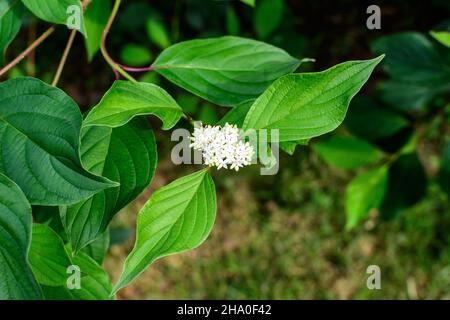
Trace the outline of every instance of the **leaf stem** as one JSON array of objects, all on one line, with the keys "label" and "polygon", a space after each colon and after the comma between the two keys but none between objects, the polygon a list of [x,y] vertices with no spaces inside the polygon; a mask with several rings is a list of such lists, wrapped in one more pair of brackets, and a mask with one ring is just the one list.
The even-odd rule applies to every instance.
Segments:
[{"label": "leaf stem", "polygon": [[76,29],[73,29],[70,34],[68,41],[65,48],[59,64],[55,75],[52,84],[52,86],[56,86],[58,83],[61,75],[69,53],[74,41],[77,31]]},{"label": "leaf stem", "polygon": [[[107,51],[106,46],[106,39],[109,32],[116,16],[120,6],[121,0],[116,0],[110,16],[106,25],[103,31],[102,36],[100,49],[102,54],[104,58],[108,63],[111,67],[111,68],[119,73],[128,80],[132,82],[137,82],[137,80],[127,73],[118,63],[113,60]],[[117,74],[116,77],[117,79]]]},{"label": "leaf stem", "polygon": [[55,31],[55,26],[52,26],[48,29],[38,38],[27,48],[21,53],[13,60],[3,68],[0,71],[0,77],[1,77],[7,73],[7,72],[21,61],[28,55],[47,38]]},{"label": "leaf stem", "polygon": [[119,65],[120,67],[126,71],[133,72],[143,72],[156,70],[154,68],[150,66],[148,67],[144,67],[140,68],[130,67],[120,64]]}]

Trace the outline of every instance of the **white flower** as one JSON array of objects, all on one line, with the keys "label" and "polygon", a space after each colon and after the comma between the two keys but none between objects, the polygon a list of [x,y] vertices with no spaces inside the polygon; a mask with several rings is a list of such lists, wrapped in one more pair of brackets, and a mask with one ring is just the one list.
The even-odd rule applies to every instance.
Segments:
[{"label": "white flower", "polygon": [[209,166],[216,166],[218,170],[222,168],[229,169],[235,169],[237,172],[240,168],[251,164],[254,153],[254,150],[250,143],[243,141],[240,136],[240,132],[237,126],[226,123],[224,127],[216,126],[203,126],[194,128],[194,131],[192,135],[190,147],[201,152],[204,160],[204,163]]}]

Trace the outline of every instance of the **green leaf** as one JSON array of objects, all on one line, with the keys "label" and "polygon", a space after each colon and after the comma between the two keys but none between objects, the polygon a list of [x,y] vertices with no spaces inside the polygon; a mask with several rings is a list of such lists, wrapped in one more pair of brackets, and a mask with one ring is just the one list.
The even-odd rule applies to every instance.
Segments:
[{"label": "green leaf", "polygon": [[450,89],[450,64],[448,59],[441,55],[434,44],[423,35],[419,33],[407,32],[383,37],[379,39],[372,44],[372,50],[377,53],[386,53],[386,59],[383,64],[383,69],[393,78],[382,85],[380,96],[387,103],[400,110],[406,111],[410,110],[414,111],[423,110],[430,101],[437,95],[444,93]]},{"label": "green leaf", "polygon": [[62,240],[55,231],[54,231],[48,226],[40,224],[33,224],[31,245],[29,255],[29,261],[33,272],[38,282],[43,285],[52,286],[65,286],[68,276],[67,269],[72,263],[67,253]]},{"label": "green leaf", "polygon": [[137,118],[125,125],[114,129],[107,127],[87,127],[83,131],[81,147],[82,162],[85,168],[91,172],[103,176],[120,183],[120,186],[102,191],[89,198],[69,207],[61,207],[60,211],[61,217],[65,230],[74,252],[84,247],[96,239],[100,234],[104,232],[114,215],[138,196],[150,183],[155,171],[157,160],[157,149],[153,132],[145,119]]},{"label": "green leaf", "polygon": [[135,44],[128,44],[123,47],[121,51],[120,56],[123,62],[127,65],[137,67],[146,65],[150,64],[152,59],[152,55],[148,48],[144,46]]},{"label": "green leaf", "polygon": [[232,36],[225,36],[217,38],[190,40],[176,44],[164,50],[152,65],[160,74],[177,85],[213,103],[224,106],[233,106],[247,100],[256,98],[276,79],[283,75],[294,71],[300,65],[300,61],[292,57],[283,50],[259,41]]},{"label": "green leaf", "polygon": [[141,273],[146,267],[159,258],[192,249],[198,246],[206,239],[210,232],[216,216],[216,197],[214,184],[208,170],[204,169],[176,180],[156,191],[140,212],[138,216],[136,242],[132,251],[126,260],[123,272],[114,289],[115,292],[129,283]]},{"label": "green leaf", "polygon": [[285,8],[283,0],[261,0],[255,10],[254,19],[254,27],[259,38],[264,39],[271,35],[280,24],[282,20]]},{"label": "green leaf", "polygon": [[110,242],[110,233],[108,229],[104,232],[91,243],[81,250],[85,253],[87,254],[92,258],[99,264],[101,265],[102,264],[105,257],[109,248]]},{"label": "green leaf", "polygon": [[[78,266],[81,273],[80,288],[69,289],[67,285],[56,287],[46,286],[42,286],[42,288],[44,295],[47,300],[109,300],[112,287],[111,281],[106,271],[101,268],[95,260],[88,256],[86,253],[81,252],[72,258],[73,265]],[[71,274],[67,274],[67,278],[71,276]]]},{"label": "green leaf", "polygon": [[408,121],[400,114],[392,110],[383,107],[374,100],[366,96],[357,96],[352,102],[344,122],[345,126],[354,134],[361,138],[373,141],[389,137],[395,134],[408,126]]},{"label": "green leaf", "polygon": [[25,196],[18,186],[1,173],[0,175],[0,280],[0,300],[7,300],[40,299],[40,291],[28,264],[28,253],[30,245],[32,217],[31,208]]},{"label": "green leaf", "polygon": [[444,147],[440,171],[439,172],[439,176],[438,180],[442,189],[442,190],[446,192],[449,198],[450,198],[450,142]]},{"label": "green leaf", "polygon": [[226,12],[226,25],[228,34],[233,35],[238,35],[240,32],[240,23],[239,18],[234,9],[232,6],[228,6]]},{"label": "green leaf", "polygon": [[371,209],[376,208],[381,204],[385,195],[387,186],[388,176],[387,174],[388,170],[387,166],[383,166],[378,168],[372,169],[359,175],[352,180],[346,189],[346,212],[347,218],[346,229],[348,230],[354,227],[365,218]]},{"label": "green leaf", "polygon": [[347,169],[353,169],[362,166],[372,164],[382,159],[383,153],[377,149],[377,148],[363,140],[348,136],[342,136],[334,135],[330,139],[313,144],[313,149],[330,165]]},{"label": "green leaf", "polygon": [[46,84],[38,79],[30,78],[18,78],[0,83],[0,171],[18,184],[32,205],[59,205],[75,203],[115,184],[89,173],[82,168],[79,155],[79,138],[82,118],[78,107],[72,99],[59,89]]},{"label": "green leaf", "polygon": [[166,27],[161,20],[155,17],[150,17],[146,22],[146,28],[147,34],[152,42],[153,43],[161,49],[164,49],[171,45],[168,32]]},{"label": "green leaf", "polygon": [[433,38],[434,38],[442,44],[448,47],[450,47],[450,32],[446,31],[431,31],[430,33]]},{"label": "green leaf", "polygon": [[314,73],[293,74],[284,76],[276,81],[254,102],[245,119],[243,126],[243,130],[254,129],[279,129],[279,135],[280,141],[295,141],[309,139],[330,132],[339,126],[344,119],[350,102],[353,97],[362,87],[377,64],[382,60],[383,56],[370,60],[344,62],[325,71]]},{"label": "green leaf", "polygon": [[85,23],[87,38],[85,38],[86,49],[87,49],[88,60],[91,61],[97,52],[100,48],[101,41],[102,35],[103,30],[106,24],[111,11],[111,0],[93,0],[89,5],[86,10],[84,14]]},{"label": "green leaf", "polygon": [[4,65],[4,55],[7,48],[19,31],[21,26],[21,20],[23,12],[23,6],[20,0],[4,0],[0,2],[0,66]]},{"label": "green leaf", "polygon": [[392,165],[389,171],[389,181],[386,196],[380,208],[383,219],[390,219],[397,216],[408,208],[415,204],[425,197],[427,186],[427,178],[423,167],[416,153],[401,155]]},{"label": "green leaf", "polygon": [[163,121],[163,129],[166,130],[171,128],[179,121],[183,114],[182,109],[172,97],[163,89],[153,84],[147,83],[132,83],[128,81],[115,81],[113,85],[103,97],[99,104],[95,106],[87,116],[84,122],[84,126],[99,126],[118,127],[124,125],[136,116],[150,114],[155,115]]},{"label": "green leaf", "polygon": [[22,0],[23,4],[35,15],[39,18],[48,22],[57,24],[61,24],[69,26],[73,24],[80,24],[74,27],[86,37],[87,36],[86,31],[83,14],[83,9],[80,0]]}]

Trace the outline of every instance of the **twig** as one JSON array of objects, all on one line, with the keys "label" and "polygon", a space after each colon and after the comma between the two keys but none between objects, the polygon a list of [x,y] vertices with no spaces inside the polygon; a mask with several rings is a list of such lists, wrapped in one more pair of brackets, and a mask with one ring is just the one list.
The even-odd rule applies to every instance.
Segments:
[{"label": "twig", "polygon": [[29,54],[47,38],[55,31],[55,27],[53,26],[48,29],[38,38],[27,48],[21,53],[12,61],[0,70],[0,78],[4,75],[12,68],[16,65],[22,60]]},{"label": "twig", "polygon": [[115,70],[127,79],[133,82],[137,82],[137,80],[135,79],[124,70],[120,66],[120,65],[113,60],[107,51],[106,46],[106,39],[109,32],[116,16],[120,6],[121,0],[116,0],[110,16],[106,25],[103,31],[102,36],[100,49],[103,56],[105,60],[106,60],[113,70]]},{"label": "twig", "polygon": [[127,66],[122,64],[118,64],[121,68],[127,71],[132,72],[143,72],[155,70],[155,68],[151,67],[144,67],[140,68],[130,67]]},{"label": "twig", "polygon": [[[27,73],[30,76],[34,77],[35,75],[36,70],[35,65],[35,51],[33,51],[28,55],[26,67]],[[36,38],[36,23],[37,22],[33,21],[30,26],[28,32],[28,41],[27,45],[29,46]]]},{"label": "twig", "polygon": [[78,30],[74,29],[71,32],[67,43],[60,61],[56,72],[52,83],[52,86],[56,86],[58,83],[63,70],[65,64],[69,53],[74,41],[77,31]]}]

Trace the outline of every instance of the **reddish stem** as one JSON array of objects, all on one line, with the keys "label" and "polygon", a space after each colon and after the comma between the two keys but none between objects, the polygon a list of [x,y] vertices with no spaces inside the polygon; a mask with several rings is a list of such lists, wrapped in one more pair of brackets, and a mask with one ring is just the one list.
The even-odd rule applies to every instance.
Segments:
[{"label": "reddish stem", "polygon": [[154,68],[150,66],[150,67],[137,68],[125,66],[126,65],[119,64],[121,68],[127,71],[132,72],[145,72],[155,70]]},{"label": "reddish stem", "polygon": [[112,69],[115,75],[115,79],[117,80],[121,79],[120,78],[119,72],[115,69]]}]

